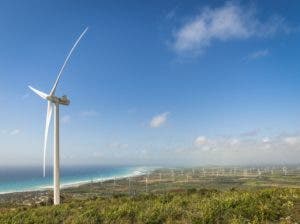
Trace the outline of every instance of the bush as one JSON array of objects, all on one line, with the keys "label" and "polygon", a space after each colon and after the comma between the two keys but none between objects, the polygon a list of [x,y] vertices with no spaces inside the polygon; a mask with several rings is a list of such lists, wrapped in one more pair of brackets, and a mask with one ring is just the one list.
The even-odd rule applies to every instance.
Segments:
[{"label": "bush", "polygon": [[21,207],[2,209],[0,213],[0,224],[6,224],[49,223],[53,224],[60,223],[92,224],[105,223],[142,223],[154,224],[167,223],[259,223],[274,222],[289,223],[291,219],[290,216],[294,205],[295,195],[295,191],[288,189],[269,189],[253,191],[230,190],[224,192],[206,189],[200,190],[190,189],[188,194],[184,192],[170,193],[159,195],[152,194],[146,195],[142,195],[132,198],[125,195],[120,195],[106,198],[102,197],[91,198],[82,200],[71,200],[63,205],[55,206]]}]

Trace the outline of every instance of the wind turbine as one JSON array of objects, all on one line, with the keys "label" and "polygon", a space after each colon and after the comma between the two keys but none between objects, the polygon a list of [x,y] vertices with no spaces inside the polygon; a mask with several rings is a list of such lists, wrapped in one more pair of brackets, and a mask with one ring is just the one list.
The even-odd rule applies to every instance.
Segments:
[{"label": "wind turbine", "polygon": [[63,73],[64,69],[74,50],[83,36],[87,32],[88,28],[86,28],[81,34],[74,44],[67,56],[59,72],[56,80],[49,94],[40,91],[30,86],[29,87],[30,89],[42,98],[48,102],[46,120],[44,140],[43,169],[43,177],[45,177],[45,173],[46,153],[48,133],[50,123],[53,109],[54,109],[54,162],[53,171],[54,187],[53,185],[54,193],[54,205],[60,204],[60,175],[59,152],[59,105],[66,105],[66,106],[70,104],[70,100],[65,95],[61,97],[55,96],[56,89],[62,73]]}]

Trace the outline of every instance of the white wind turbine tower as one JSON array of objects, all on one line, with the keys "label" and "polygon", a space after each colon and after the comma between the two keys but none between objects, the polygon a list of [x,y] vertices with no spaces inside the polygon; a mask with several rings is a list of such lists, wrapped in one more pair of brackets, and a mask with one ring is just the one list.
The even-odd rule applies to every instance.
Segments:
[{"label": "white wind turbine tower", "polygon": [[60,175],[59,152],[59,105],[69,105],[70,101],[66,96],[59,97],[55,96],[55,92],[60,78],[63,71],[72,53],[85,33],[87,32],[88,28],[86,28],[78,38],[68,54],[59,72],[56,80],[51,90],[50,95],[35,89],[33,87],[29,86],[30,89],[42,98],[48,101],[46,120],[44,140],[44,144],[43,167],[43,177],[45,177],[45,173],[46,153],[48,133],[50,123],[53,109],[55,110],[54,113],[54,155],[53,172],[54,184],[53,189],[54,187],[54,205],[60,204]]}]

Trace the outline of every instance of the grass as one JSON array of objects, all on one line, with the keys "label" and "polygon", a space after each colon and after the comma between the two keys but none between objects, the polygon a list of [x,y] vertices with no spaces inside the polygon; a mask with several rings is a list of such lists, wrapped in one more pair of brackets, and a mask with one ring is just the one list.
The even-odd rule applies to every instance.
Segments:
[{"label": "grass", "polygon": [[294,190],[288,189],[268,189],[253,191],[238,190],[224,191],[219,191],[210,189],[191,189],[186,191],[171,192],[163,194],[157,194],[139,195],[135,197],[130,197],[126,195],[116,195],[112,197],[92,197],[81,200],[75,199],[58,206],[37,206],[11,208],[1,212],[0,217],[0,223],[60,223],[148,223],[156,224],[161,223],[255,223],[276,222],[286,223],[292,213],[295,201],[299,195]]}]

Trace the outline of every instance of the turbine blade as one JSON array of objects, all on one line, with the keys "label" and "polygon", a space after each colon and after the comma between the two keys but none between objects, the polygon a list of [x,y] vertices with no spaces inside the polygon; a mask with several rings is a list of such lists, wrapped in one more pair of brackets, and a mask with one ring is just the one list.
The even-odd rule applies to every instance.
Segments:
[{"label": "turbine blade", "polygon": [[28,86],[32,91],[44,99],[46,99],[46,98],[48,95],[47,94],[36,89],[30,86]]},{"label": "turbine blade", "polygon": [[56,80],[54,84],[50,93],[50,96],[54,95],[55,93],[56,88],[59,81],[61,75],[71,55],[81,39],[87,31],[88,30],[88,26],[82,33],[76,41],[75,43],[71,49],[64,62],[59,72]]},{"label": "turbine blade", "polygon": [[46,153],[47,143],[49,127],[51,119],[53,107],[51,102],[49,100],[48,102],[47,110],[46,121],[45,129],[44,144],[43,161],[43,177],[45,177],[46,163]]}]

